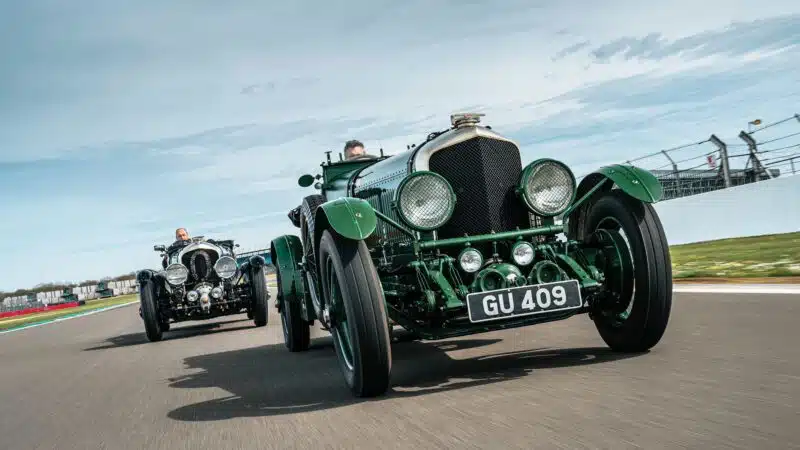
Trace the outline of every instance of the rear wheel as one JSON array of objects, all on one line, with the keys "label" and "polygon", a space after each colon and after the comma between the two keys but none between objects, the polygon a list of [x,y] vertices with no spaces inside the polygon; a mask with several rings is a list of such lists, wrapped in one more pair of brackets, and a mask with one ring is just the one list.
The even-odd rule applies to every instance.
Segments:
[{"label": "rear wheel", "polygon": [[154,342],[162,340],[163,335],[163,331],[159,317],[158,308],[158,304],[155,285],[152,280],[148,280],[141,283],[140,290],[141,315],[144,323],[145,333],[149,341]]},{"label": "rear wheel", "polygon": [[391,349],[383,293],[378,276],[365,243],[340,237],[327,230],[323,232],[319,247],[321,276],[323,294],[330,312],[334,345],[347,384],[357,397],[370,397],[383,394],[389,387],[391,368]]},{"label": "rear wheel", "polygon": [[268,306],[269,296],[266,283],[265,265],[255,269],[251,269],[251,283],[253,320],[256,327],[262,327],[268,324]]},{"label": "rear wheel", "polygon": [[279,264],[275,264],[276,269],[278,297],[281,303],[281,319],[285,345],[292,352],[306,351],[310,345],[310,324],[304,320],[301,315],[300,305],[292,302],[293,298],[287,298],[285,292],[283,292]]},{"label": "rear wheel", "polygon": [[316,211],[321,204],[325,203],[325,197],[318,194],[305,197],[301,205],[301,217],[300,222],[301,240],[303,251],[303,256],[306,268],[305,272],[307,287],[307,291],[314,305],[320,306],[321,304],[319,297],[319,282],[318,277],[319,271],[315,257],[316,249],[314,244],[315,228],[315,217]]},{"label": "rear wheel", "polygon": [[589,239],[605,242],[604,256],[605,266],[600,269],[609,274],[606,282],[610,292],[602,300],[592,315],[600,335],[613,351],[640,352],[648,350],[657,344],[665,332],[670,315],[672,298],[672,279],[671,260],[667,240],[661,223],[652,205],[639,201],[618,190],[613,190],[603,194],[592,207],[587,218],[585,231]]}]

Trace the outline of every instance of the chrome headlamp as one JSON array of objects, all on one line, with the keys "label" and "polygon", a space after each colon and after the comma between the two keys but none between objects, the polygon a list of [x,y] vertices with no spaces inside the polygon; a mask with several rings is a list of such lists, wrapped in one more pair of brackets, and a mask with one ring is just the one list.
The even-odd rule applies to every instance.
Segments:
[{"label": "chrome headlamp", "polygon": [[168,266],[165,270],[165,277],[169,284],[174,285],[179,285],[184,283],[188,278],[189,271],[188,268],[181,264],[177,263]]},{"label": "chrome headlamp", "polygon": [[483,256],[478,250],[471,247],[468,247],[461,251],[458,257],[458,261],[461,268],[468,273],[473,273],[478,271],[483,266]]},{"label": "chrome headlamp", "polygon": [[540,159],[529,164],[523,171],[518,189],[528,207],[536,214],[546,217],[555,216],[565,211],[574,200],[576,193],[576,181],[573,173],[564,163],[550,159]]},{"label": "chrome headlamp", "polygon": [[533,246],[531,243],[524,241],[519,241],[513,245],[511,252],[512,258],[515,263],[521,266],[526,266],[530,264],[533,260],[535,255],[535,251]]},{"label": "chrome headlamp", "polygon": [[455,208],[456,197],[452,188],[445,178],[436,173],[428,171],[420,171],[414,173],[402,181],[397,191],[395,202],[400,218],[411,227],[417,230],[428,231],[438,228],[445,224],[451,217]]},{"label": "chrome headlamp", "polygon": [[214,269],[220,278],[227,279],[232,277],[237,273],[238,265],[235,259],[229,256],[221,256],[214,265]]}]

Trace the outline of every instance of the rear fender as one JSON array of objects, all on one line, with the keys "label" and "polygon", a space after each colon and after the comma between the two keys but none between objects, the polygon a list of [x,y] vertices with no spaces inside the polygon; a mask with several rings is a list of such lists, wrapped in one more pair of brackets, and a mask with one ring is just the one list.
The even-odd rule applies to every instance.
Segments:
[{"label": "rear fender", "polygon": [[278,296],[278,310],[282,312],[284,302],[290,302],[301,307],[301,317],[308,322],[314,320],[312,307],[310,296],[306,294],[302,271],[299,266],[303,258],[303,250],[301,241],[296,235],[283,235],[271,241],[270,253],[271,259],[281,275],[277,278],[280,288]]}]

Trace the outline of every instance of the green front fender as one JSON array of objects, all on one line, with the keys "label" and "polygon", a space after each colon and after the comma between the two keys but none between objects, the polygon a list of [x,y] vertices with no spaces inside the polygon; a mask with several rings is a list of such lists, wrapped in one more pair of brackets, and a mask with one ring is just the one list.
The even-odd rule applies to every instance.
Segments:
[{"label": "green front fender", "polygon": [[622,190],[630,196],[647,203],[655,203],[662,199],[663,195],[663,188],[660,182],[651,172],[634,166],[617,164],[603,167],[594,172],[583,179],[577,188],[576,198],[580,199],[599,183],[605,180],[610,180]]},{"label": "green front fender", "polygon": [[365,200],[349,197],[344,197],[320,205],[315,215],[317,242],[325,228],[330,228],[338,234],[346,238],[356,240],[362,240],[367,238],[375,231],[377,224],[377,217],[371,205]]},{"label": "green front fender", "polygon": [[578,185],[575,198],[578,199],[564,212],[563,217],[566,235],[572,239],[582,240],[586,238],[583,232],[584,222],[591,206],[601,193],[612,189],[615,184],[624,192],[634,198],[646,203],[655,203],[663,198],[663,187],[657,178],[649,171],[630,165],[609,165],[601,168],[585,177]]}]

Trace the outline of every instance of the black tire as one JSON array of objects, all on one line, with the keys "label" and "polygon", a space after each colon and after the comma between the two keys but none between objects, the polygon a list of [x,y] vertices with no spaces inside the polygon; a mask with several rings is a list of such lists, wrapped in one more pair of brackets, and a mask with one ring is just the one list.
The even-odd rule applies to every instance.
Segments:
[{"label": "black tire", "polygon": [[262,327],[267,325],[268,321],[268,307],[269,295],[266,283],[266,278],[265,267],[263,265],[257,269],[251,269],[250,283],[251,282],[253,320],[256,327]]},{"label": "black tire", "polygon": [[162,340],[163,336],[163,332],[158,311],[158,304],[156,292],[156,288],[153,281],[149,280],[141,283],[140,288],[140,292],[141,314],[144,324],[146,336],[150,342],[156,342]]},{"label": "black tire", "polygon": [[322,304],[318,296],[321,295],[318,277],[320,273],[315,256],[317,254],[314,242],[315,230],[315,214],[318,207],[325,202],[325,197],[318,194],[305,197],[302,201],[300,211],[300,237],[306,264],[306,284],[308,282],[309,294],[315,304]]},{"label": "black tire", "polygon": [[284,295],[280,278],[280,270],[278,264],[275,264],[278,284],[278,296],[281,300],[281,319],[285,345],[292,352],[299,352],[308,350],[310,343],[310,324],[302,318],[300,305],[292,304]]},{"label": "black tire", "polygon": [[301,235],[301,240],[303,247],[305,256],[307,260],[313,260],[314,251],[315,249],[313,244],[315,229],[315,214],[318,207],[326,201],[323,195],[316,194],[305,197],[301,205],[300,211],[301,217],[300,221]]},{"label": "black tire", "polygon": [[[362,397],[371,397],[384,394],[389,387],[392,361],[387,318],[382,290],[378,276],[365,243],[344,238],[325,229],[319,245],[323,297],[331,309],[332,333],[338,359],[347,384],[355,396]],[[343,343],[340,310],[343,306],[346,317],[346,330],[350,336],[350,347]],[[331,304],[331,284],[338,288],[342,304]]]},{"label": "black tire", "polygon": [[[661,223],[652,205],[640,201],[631,197],[619,190],[605,192],[592,207],[588,215],[585,231],[588,235],[598,228],[617,229],[624,232],[632,258],[633,266],[633,282],[628,284],[623,291],[633,302],[632,308],[624,320],[618,321],[608,315],[598,314],[593,315],[596,326],[602,338],[612,350],[623,352],[644,352],[656,345],[664,335],[670,316],[672,300],[672,275],[671,260],[667,240]],[[629,302],[622,306],[630,307]]]}]

